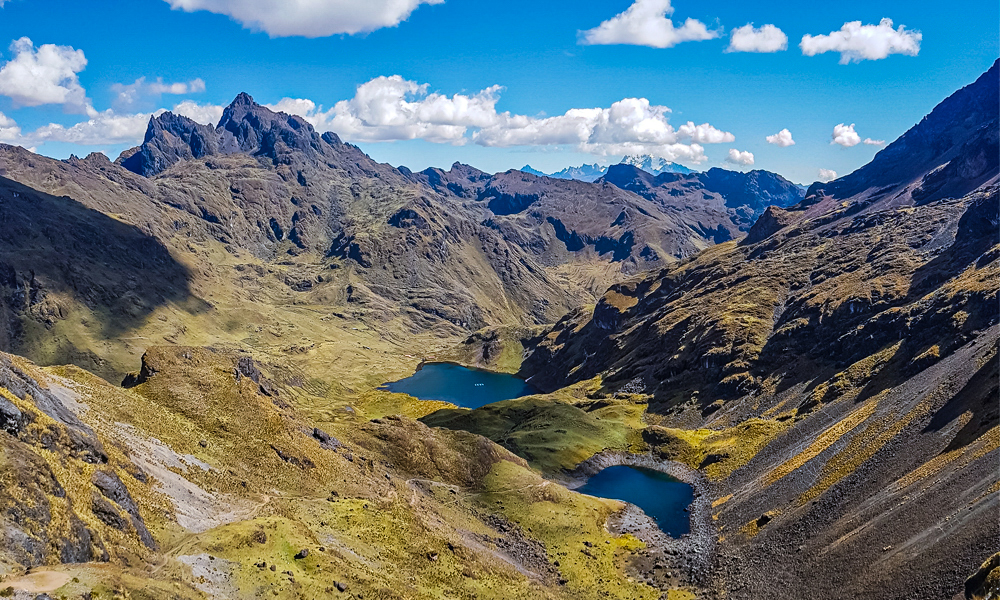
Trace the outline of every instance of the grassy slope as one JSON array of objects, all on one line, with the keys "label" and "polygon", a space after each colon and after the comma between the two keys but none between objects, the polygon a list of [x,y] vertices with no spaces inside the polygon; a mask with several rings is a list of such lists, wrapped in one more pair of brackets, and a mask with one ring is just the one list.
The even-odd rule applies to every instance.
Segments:
[{"label": "grassy slope", "polygon": [[[54,597],[91,591],[95,599],[125,592],[132,597],[197,597],[204,593],[310,599],[328,593],[339,581],[366,598],[508,598],[514,595],[536,598],[657,598],[661,592],[625,578],[622,561],[643,545],[632,537],[608,535],[603,522],[619,503],[582,496],[541,478],[519,458],[477,436],[428,428],[403,416],[367,421],[362,401],[355,414],[341,412],[334,418],[313,421],[301,390],[294,392],[270,378],[281,369],[262,366],[265,379],[278,393],[267,397],[246,376],[237,384],[232,370],[239,353],[198,348],[151,349],[145,363],[156,374],[135,388],[123,391],[76,367],[39,369],[22,360],[23,369],[45,385],[73,390],[84,421],[98,432],[113,465],[138,502],[146,522],[160,546],[156,553],[142,549],[133,537],[113,531],[88,517],[89,480],[86,466],[63,465],[65,458],[33,450],[51,465],[83,519],[115,552],[110,563],[48,567],[76,578],[54,592]],[[189,484],[187,490],[176,488],[177,479],[148,467],[148,485],[128,475],[134,464],[151,465],[165,452],[209,465],[208,471],[189,465],[169,469]],[[310,433],[318,425],[345,444],[336,451],[323,449]],[[202,532],[187,530],[177,522],[181,513],[219,524]],[[192,491],[212,501],[192,508],[184,496]],[[311,550],[305,559],[293,558],[303,547]],[[31,399],[18,400],[27,409]],[[276,447],[291,461],[280,459]]]}]

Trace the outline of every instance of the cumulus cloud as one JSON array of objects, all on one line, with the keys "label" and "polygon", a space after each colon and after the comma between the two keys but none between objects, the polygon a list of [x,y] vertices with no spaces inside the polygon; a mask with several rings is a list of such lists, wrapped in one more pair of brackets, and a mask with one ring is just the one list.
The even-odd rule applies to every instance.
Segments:
[{"label": "cumulus cloud", "polygon": [[206,104],[200,104],[191,100],[185,100],[175,105],[171,110],[173,113],[184,116],[202,124],[216,126],[221,119],[225,107],[220,105]]},{"label": "cumulus cloud", "polygon": [[6,116],[4,113],[0,112],[0,143],[19,144],[21,140],[21,130],[14,120]]},{"label": "cumulus cloud", "polygon": [[915,56],[919,53],[922,34],[918,31],[909,31],[902,25],[893,30],[893,20],[884,17],[878,25],[862,25],[861,21],[846,22],[841,29],[826,35],[804,35],[799,46],[805,56],[812,56],[828,52],[837,52],[841,53],[840,64],[870,60],[884,59],[893,54],[900,54]]},{"label": "cumulus cloud", "polygon": [[619,44],[647,46],[657,48],[668,48],[685,41],[696,41],[712,39],[720,35],[719,31],[711,31],[700,21],[689,18],[678,28],[669,17],[674,11],[670,0],[636,0],[627,10],[604,22],[595,28],[579,33],[581,43],[592,45],[610,45]]},{"label": "cumulus cloud", "polygon": [[795,141],[793,140],[791,132],[786,128],[775,134],[766,136],[766,141],[770,144],[776,145],[780,147],[786,147],[795,145]]},{"label": "cumulus cloud", "polygon": [[204,92],[206,88],[205,83],[202,79],[198,78],[185,82],[165,83],[161,77],[152,82],[147,82],[145,77],[141,77],[130,84],[115,83],[111,88],[117,95],[115,102],[118,107],[123,108],[131,107],[147,98],[157,98],[165,94],[174,95],[179,95]]},{"label": "cumulus cloud", "polygon": [[440,4],[444,0],[368,0],[361,2],[354,0],[166,0],[172,8],[191,12],[203,10],[228,16],[249,29],[263,31],[274,37],[301,36],[309,38],[324,37],[337,34],[355,34],[395,26],[407,19],[414,10],[423,4]]},{"label": "cumulus cloud", "polygon": [[772,24],[767,24],[759,28],[754,28],[752,24],[748,24],[733,30],[727,52],[746,52],[769,53],[786,50],[788,39],[785,33]]},{"label": "cumulus cloud", "polygon": [[460,145],[467,142],[466,134],[471,126],[479,128],[494,124],[499,117],[495,109],[501,87],[493,86],[472,95],[456,94],[450,97],[437,93],[428,93],[428,84],[419,84],[396,75],[388,77],[381,76],[359,86],[353,98],[339,102],[326,111],[311,100],[286,98],[268,108],[300,115],[321,131],[333,131],[347,140],[358,142],[371,142],[416,139]]},{"label": "cumulus cloud", "polygon": [[728,163],[745,166],[754,164],[754,155],[748,151],[741,151],[734,149],[729,149],[728,155],[725,159]]},{"label": "cumulus cloud", "polygon": [[852,147],[862,142],[860,137],[855,130],[855,124],[847,125],[840,123],[834,127],[832,135],[832,143],[840,145],[844,147]]},{"label": "cumulus cloud", "polygon": [[865,138],[862,142],[866,145],[881,146],[885,146],[885,140],[878,140],[870,138]]},{"label": "cumulus cloud", "polygon": [[652,104],[645,98],[628,98],[614,103],[608,108],[573,108],[560,115],[541,117],[498,112],[496,107],[502,87],[493,86],[472,95],[428,93],[428,86],[395,76],[376,78],[360,86],[352,99],[340,101],[327,111],[311,100],[286,98],[268,107],[301,116],[321,131],[333,131],[348,141],[365,142],[417,139],[460,145],[471,142],[491,147],[571,145],[580,151],[597,155],[650,154],[670,160],[705,161],[703,144],[732,142],[736,137],[707,123],[696,124],[691,120],[675,128],[668,120],[669,108]]},{"label": "cumulus cloud", "polygon": [[66,127],[60,124],[52,123],[39,128],[25,136],[25,139],[33,143],[58,142],[83,145],[97,145],[131,143],[138,143],[143,139],[150,117],[163,113],[162,109],[152,113],[118,114],[112,108],[102,112],[93,111],[88,120]]},{"label": "cumulus cloud", "polygon": [[16,106],[36,106],[48,104],[60,104],[70,112],[87,112],[89,104],[84,88],[80,84],[77,74],[86,67],[87,61],[82,50],[76,50],[71,47],[45,44],[36,49],[30,38],[22,37],[9,46],[14,57],[0,68],[0,94],[11,98]]},{"label": "cumulus cloud", "polygon": [[[703,145],[734,142],[735,136],[708,123],[685,122],[675,127],[669,120],[670,108],[653,104],[646,98],[625,98],[605,108],[576,108],[555,116],[529,116],[496,111],[502,87],[492,86],[473,94],[447,95],[429,91],[428,86],[395,75],[375,78],[359,86],[353,98],[338,102],[328,109],[309,99],[284,98],[268,108],[302,116],[319,131],[333,131],[350,142],[378,142],[416,139],[458,145],[472,143],[489,147],[533,146],[540,147],[570,146],[579,151],[601,156],[647,154],[673,161],[702,162],[706,159]],[[121,112],[111,109],[101,112],[90,109],[88,120],[69,126],[50,124],[25,135],[2,128],[15,126],[0,120],[0,135],[19,135],[17,144],[59,142],[86,145],[135,144],[143,139],[149,117],[164,112]],[[220,120],[224,107],[185,100],[173,106],[172,111],[201,123],[214,125]],[[740,153],[741,164],[752,164],[752,154]]]},{"label": "cumulus cloud", "polygon": [[819,181],[824,182],[828,182],[833,180],[837,178],[838,176],[837,172],[833,170],[820,168],[818,172],[818,177]]}]

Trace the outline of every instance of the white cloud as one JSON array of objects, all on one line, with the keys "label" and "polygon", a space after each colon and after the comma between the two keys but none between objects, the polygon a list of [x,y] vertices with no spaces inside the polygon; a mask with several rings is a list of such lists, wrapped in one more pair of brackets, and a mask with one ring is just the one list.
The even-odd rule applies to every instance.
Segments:
[{"label": "white cloud", "polygon": [[885,146],[885,140],[878,140],[870,138],[865,138],[862,142],[866,145],[881,146]]},{"label": "white cloud", "polygon": [[460,145],[470,142],[491,147],[571,145],[580,151],[602,156],[633,154],[649,154],[670,160],[705,161],[702,144],[732,142],[736,137],[707,123],[697,125],[692,120],[675,128],[668,121],[669,108],[650,104],[646,98],[626,98],[607,108],[570,109],[562,115],[539,117],[497,112],[496,107],[502,87],[492,86],[473,95],[428,93],[428,86],[396,76],[377,78],[359,86],[355,98],[338,102],[327,111],[311,100],[286,98],[268,107],[301,116],[321,131],[333,131],[349,142],[367,142],[416,139]]},{"label": "white cloud", "polygon": [[333,131],[345,139],[357,142],[371,142],[416,139],[461,145],[468,141],[466,134],[470,127],[485,127],[496,123],[499,116],[494,108],[501,87],[493,86],[472,95],[456,94],[450,97],[440,94],[427,92],[428,86],[395,76],[379,77],[359,86],[353,99],[338,102],[330,109],[325,111],[311,100],[285,98],[268,108],[300,115],[321,131]]},{"label": "white cloud", "polygon": [[776,145],[780,147],[786,147],[795,145],[795,141],[793,140],[791,132],[786,128],[775,134],[766,136],[766,141],[770,144]]},{"label": "white cloud", "polygon": [[729,163],[739,165],[754,165],[754,155],[748,151],[739,151],[735,149],[730,149],[725,160]]},{"label": "white cloud", "polygon": [[[333,131],[350,142],[375,142],[416,139],[458,145],[473,143],[489,147],[533,146],[540,147],[570,146],[579,151],[600,156],[647,154],[673,161],[705,162],[704,144],[734,142],[735,136],[708,123],[686,122],[675,127],[669,122],[670,108],[651,104],[646,98],[625,98],[606,108],[577,108],[551,117],[519,115],[495,110],[502,87],[492,86],[473,94],[446,95],[427,91],[429,86],[395,76],[376,78],[359,86],[353,98],[340,101],[328,110],[309,99],[284,98],[268,108],[302,116],[319,131]],[[90,109],[89,119],[71,126],[49,124],[19,138],[19,144],[57,142],[85,145],[107,145],[119,143],[137,143],[142,140],[150,117],[164,111],[127,113],[109,109],[103,112]],[[216,125],[225,107],[185,100],[173,106],[172,111],[204,124]],[[0,135],[4,135],[5,121],[0,121]],[[749,153],[741,153],[741,158],[752,157]]]},{"label": "white cloud", "polygon": [[199,123],[214,126],[218,124],[221,119],[225,107],[220,105],[204,104],[200,104],[191,100],[184,100],[174,106],[171,110],[173,113],[187,117]]},{"label": "white cloud", "polygon": [[719,130],[707,123],[696,125],[689,120],[687,123],[680,126],[677,131],[679,138],[703,144],[710,144],[725,143],[735,141],[735,137],[732,133]]},{"label": "white cloud", "polygon": [[819,181],[824,182],[828,182],[837,178],[838,176],[837,172],[833,170],[820,168],[818,174]]},{"label": "white cloud", "polygon": [[767,24],[759,28],[754,28],[752,24],[748,24],[733,30],[727,52],[746,52],[769,53],[786,50],[788,39],[785,33],[772,24]]},{"label": "white cloud", "polygon": [[14,120],[8,117],[0,111],[0,142],[4,143],[17,144],[21,141],[21,130]]},{"label": "white cloud", "polygon": [[163,94],[178,95],[203,92],[206,88],[205,83],[200,77],[187,82],[165,83],[161,77],[152,82],[147,83],[145,77],[141,77],[131,84],[123,84],[117,83],[111,86],[112,91],[118,94],[115,102],[118,107],[125,108],[133,106],[141,100],[150,97],[157,98]]},{"label": "white cloud", "polygon": [[324,37],[336,34],[351,34],[374,31],[381,28],[395,26],[409,17],[412,12],[422,4],[440,4],[444,0],[366,0],[362,2],[355,0],[166,0],[172,8],[191,12],[203,10],[228,16],[250,29],[264,31],[272,37],[302,36],[309,38]]},{"label": "white cloud", "polygon": [[57,46],[53,44],[44,44],[36,49],[29,38],[23,37],[11,43],[10,50],[15,56],[0,68],[0,94],[11,98],[16,106],[37,106],[47,104],[62,104],[66,110],[77,112],[88,112],[89,101],[77,75],[88,64],[83,52],[68,46]]},{"label": "white cloud", "polygon": [[668,48],[685,41],[696,41],[712,39],[720,35],[719,31],[709,31],[706,25],[694,19],[688,18],[680,27],[676,27],[669,17],[674,11],[670,0],[636,0],[627,10],[601,23],[598,27],[579,33],[581,43],[592,45],[605,45],[622,44],[647,46],[657,48]]},{"label": "white cloud", "polygon": [[83,145],[97,145],[131,143],[139,143],[143,139],[150,117],[163,113],[162,109],[152,113],[118,114],[111,109],[101,112],[93,111],[88,120],[66,127],[60,124],[52,123],[39,128],[24,137],[32,143],[58,142]]},{"label": "white cloud", "polygon": [[855,130],[855,124],[847,125],[842,123],[835,126],[832,135],[832,143],[838,144],[844,147],[852,147],[862,142]]},{"label": "white cloud", "polygon": [[907,31],[903,25],[893,30],[893,20],[884,17],[878,25],[862,25],[860,21],[846,22],[841,29],[826,35],[804,35],[799,46],[805,56],[812,56],[832,51],[841,53],[840,64],[887,58],[891,54],[900,54],[915,56],[919,53],[922,34],[918,31]]}]

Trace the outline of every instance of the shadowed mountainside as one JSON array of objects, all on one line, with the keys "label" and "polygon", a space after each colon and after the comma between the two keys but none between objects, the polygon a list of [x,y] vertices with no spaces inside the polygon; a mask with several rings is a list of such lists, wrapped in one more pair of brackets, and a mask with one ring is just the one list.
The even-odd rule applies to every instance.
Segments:
[{"label": "shadowed mountainside", "polygon": [[76,363],[101,373],[106,362],[97,349],[77,346],[77,341],[52,328],[76,310],[86,312],[89,320],[81,326],[93,329],[97,337],[114,338],[142,324],[155,308],[169,302],[184,302],[190,293],[188,268],[176,261],[160,240],[133,226],[85,206],[65,196],[58,198],[0,176],[0,223],[4,232],[0,240],[0,346],[15,352],[34,354],[47,363]]}]

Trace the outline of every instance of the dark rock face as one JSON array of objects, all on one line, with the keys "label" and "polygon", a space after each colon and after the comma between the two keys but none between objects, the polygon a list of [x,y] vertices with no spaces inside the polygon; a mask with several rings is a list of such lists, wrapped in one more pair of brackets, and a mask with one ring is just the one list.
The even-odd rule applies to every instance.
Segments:
[{"label": "dark rock face", "polygon": [[290,151],[321,154],[330,143],[320,137],[305,120],[300,117],[281,113],[275,113],[255,103],[247,93],[241,93],[225,110],[216,131],[219,136],[219,150],[224,153],[240,153],[264,156],[278,161],[279,155]]},{"label": "dark rock face", "polygon": [[219,141],[214,129],[210,126],[200,124],[186,117],[174,114],[169,111],[150,119],[143,143],[138,149],[120,157],[120,164],[127,169],[145,177],[156,175],[183,160],[208,156],[219,152]]},{"label": "dark rock face", "polygon": [[790,213],[775,206],[769,206],[761,216],[757,220],[751,228],[742,243],[749,244],[757,243],[769,237],[792,222],[793,218]]},{"label": "dark rock face", "polygon": [[151,119],[142,145],[122,155],[119,163],[127,169],[145,177],[151,177],[184,160],[197,159],[214,155],[239,153],[269,158],[278,161],[282,155],[295,151],[322,156],[326,146],[341,143],[335,135],[325,139],[318,134],[301,117],[273,112],[255,103],[248,94],[241,92],[225,110],[217,127],[200,124],[188,118],[168,111]]},{"label": "dark rock face", "polygon": [[137,505],[120,479],[116,474],[106,471],[100,470],[95,472],[92,478],[92,482],[97,489],[107,498],[124,509],[129,515],[141,521]]},{"label": "dark rock face", "polygon": [[147,360],[147,355],[144,353],[141,359],[141,367],[139,372],[135,373],[130,373],[126,375],[121,384],[125,388],[131,388],[143,384],[156,374],[156,370],[151,366]]},{"label": "dark rock face", "polygon": [[[60,452],[91,464],[105,464],[108,459],[102,444],[93,430],[79,419],[50,389],[41,387],[36,381],[22,371],[6,357],[0,357],[0,385],[21,399],[30,398],[35,407],[58,424],[48,427],[43,431],[34,430],[30,432],[23,431],[27,426],[37,420],[38,414],[19,410],[13,404],[4,399],[9,405],[6,409],[8,426],[12,429],[15,422],[18,428],[13,432],[8,428],[8,433],[27,443],[34,443],[54,452]],[[15,418],[12,411],[16,411],[21,415]]]},{"label": "dark rock face", "polygon": [[313,438],[317,440],[324,449],[335,450],[343,445],[341,442],[324,431],[318,428],[314,428],[312,432]]},{"label": "dark rock face", "polygon": [[11,435],[16,436],[23,425],[23,416],[20,410],[11,402],[5,398],[0,397],[0,429],[2,429]]}]

